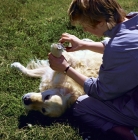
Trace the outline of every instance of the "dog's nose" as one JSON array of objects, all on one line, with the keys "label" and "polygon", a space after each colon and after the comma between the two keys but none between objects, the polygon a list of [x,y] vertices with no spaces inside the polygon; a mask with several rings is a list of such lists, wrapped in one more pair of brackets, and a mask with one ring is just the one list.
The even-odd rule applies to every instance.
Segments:
[{"label": "dog's nose", "polygon": [[32,102],[29,96],[23,96],[22,99],[25,105],[28,105],[32,103]]}]

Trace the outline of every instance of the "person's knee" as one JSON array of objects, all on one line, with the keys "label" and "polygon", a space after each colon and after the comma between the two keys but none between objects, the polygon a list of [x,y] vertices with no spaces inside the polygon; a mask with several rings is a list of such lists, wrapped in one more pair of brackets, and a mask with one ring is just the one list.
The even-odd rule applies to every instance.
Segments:
[{"label": "person's knee", "polygon": [[[94,99],[93,98],[88,96],[89,95],[83,95],[79,97],[78,98],[73,107],[73,115],[76,116],[81,116],[87,114],[88,112],[92,113],[92,111],[94,108],[93,107],[95,102],[92,100],[96,100]],[[90,105],[92,107],[90,110]]]},{"label": "person's knee", "polygon": [[90,96],[86,95],[83,95],[79,97],[73,106],[73,115],[75,116],[79,116],[83,114],[84,114],[84,110],[86,110],[85,107],[84,100],[88,98]]},{"label": "person's knee", "polygon": [[89,97],[88,95],[83,95],[79,97],[78,98],[77,100],[76,103],[77,101],[80,102]]}]

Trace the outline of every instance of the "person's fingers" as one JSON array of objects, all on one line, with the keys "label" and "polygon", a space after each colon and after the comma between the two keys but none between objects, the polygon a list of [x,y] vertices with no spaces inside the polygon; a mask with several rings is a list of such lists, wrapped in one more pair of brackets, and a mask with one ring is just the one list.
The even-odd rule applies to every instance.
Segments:
[{"label": "person's fingers", "polygon": [[59,40],[60,43],[69,42],[71,41],[71,34],[67,33],[63,33],[61,36],[61,38]]},{"label": "person's fingers", "polygon": [[72,34],[67,33],[63,33],[62,36],[67,36]]},{"label": "person's fingers", "polygon": [[59,40],[60,43],[69,42],[71,41],[71,38],[67,37],[63,36],[65,37],[61,37]]},{"label": "person's fingers", "polygon": [[66,47],[66,51],[69,52],[75,51],[76,50],[72,47]]}]

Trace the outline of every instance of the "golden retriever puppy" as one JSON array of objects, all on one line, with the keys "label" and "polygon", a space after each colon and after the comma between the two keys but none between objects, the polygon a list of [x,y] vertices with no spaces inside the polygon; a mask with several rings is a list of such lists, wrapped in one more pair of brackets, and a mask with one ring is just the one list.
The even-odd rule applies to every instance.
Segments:
[{"label": "golden retriever puppy", "polygon": [[[31,77],[40,77],[41,81],[39,87],[39,93],[31,92],[26,94],[22,97],[23,103],[25,107],[26,110],[35,110],[39,111],[43,114],[52,117],[58,117],[62,115],[66,110],[68,108],[75,102],[78,97],[84,94],[85,94],[83,89],[84,88],[79,86],[76,82],[65,74],[63,73],[57,72],[52,70],[49,65],[48,60],[37,60],[35,61],[33,60],[25,67],[18,62],[14,62],[11,66],[19,70],[24,74]],[[84,51],[69,52],[63,51],[63,53],[62,53],[73,68],[74,68],[79,72],[89,77],[97,77],[97,76],[102,59],[102,54],[97,53],[87,50],[82,50]]]}]

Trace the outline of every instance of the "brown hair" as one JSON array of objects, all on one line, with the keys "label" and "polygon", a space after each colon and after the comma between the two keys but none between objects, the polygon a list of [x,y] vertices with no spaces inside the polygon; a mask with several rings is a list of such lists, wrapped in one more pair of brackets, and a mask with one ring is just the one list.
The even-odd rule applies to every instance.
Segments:
[{"label": "brown hair", "polygon": [[107,23],[108,28],[111,29],[118,23],[122,22],[125,19],[126,15],[125,11],[124,11],[116,0],[72,0],[72,2],[69,8],[68,12],[70,20],[72,24],[76,24],[79,23],[81,25],[88,25],[94,28],[96,27],[98,23],[104,19]]}]

